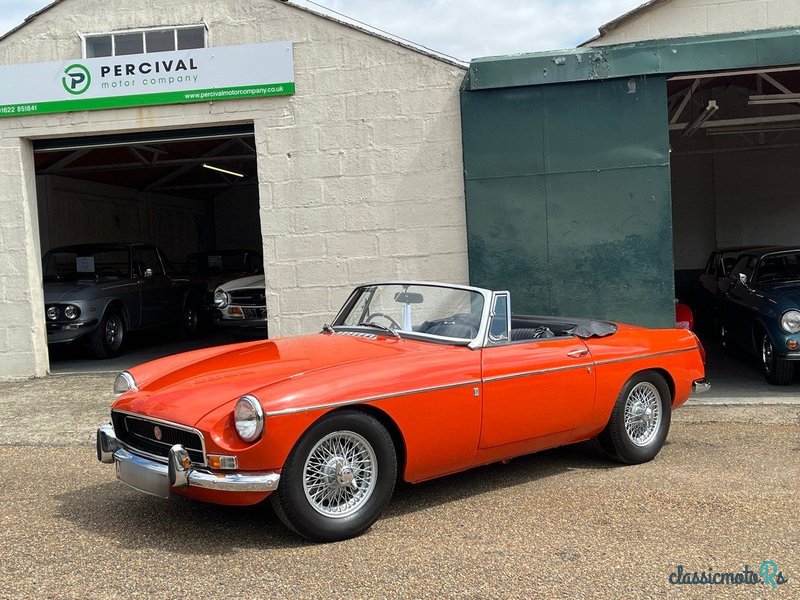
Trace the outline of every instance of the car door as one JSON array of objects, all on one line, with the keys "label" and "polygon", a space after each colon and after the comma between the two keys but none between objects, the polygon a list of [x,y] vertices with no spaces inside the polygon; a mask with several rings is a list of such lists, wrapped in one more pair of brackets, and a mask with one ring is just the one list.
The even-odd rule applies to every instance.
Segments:
[{"label": "car door", "polygon": [[174,310],[174,296],[176,291],[171,278],[166,275],[155,247],[142,246],[134,248],[134,265],[139,278],[141,313],[141,324],[145,327],[161,324],[175,319]]},{"label": "car door", "polygon": [[751,287],[752,279],[757,261],[757,256],[747,254],[741,256],[731,271],[726,287],[723,314],[724,324],[729,334],[738,345],[747,348],[752,348],[752,324],[755,305],[754,293]]},{"label": "car door", "polygon": [[[480,448],[488,448],[569,431],[585,423],[593,406],[595,394],[595,373],[590,351],[583,341],[575,337],[560,337],[517,342],[511,341],[509,317],[508,334],[498,336],[499,328],[491,325],[487,341],[481,352],[483,392],[483,415],[480,442]],[[490,323],[496,325],[501,319],[504,303],[496,297]]]}]

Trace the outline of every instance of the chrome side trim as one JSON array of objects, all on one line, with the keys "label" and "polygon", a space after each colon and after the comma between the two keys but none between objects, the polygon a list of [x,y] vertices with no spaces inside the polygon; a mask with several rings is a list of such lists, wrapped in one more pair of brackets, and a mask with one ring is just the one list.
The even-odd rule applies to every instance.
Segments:
[{"label": "chrome side trim", "polygon": [[[112,409],[112,413],[114,412],[134,417],[143,420],[162,424],[199,435],[201,442],[203,458],[203,463],[200,463],[205,466],[207,464],[205,438],[202,432],[196,428],[173,422],[119,409]],[[137,449],[130,449],[141,454],[147,454]],[[161,460],[164,460],[163,457],[157,457]]]},{"label": "chrome side trim", "polygon": [[554,367],[530,371],[516,373],[496,376],[484,379],[485,383],[523,377],[532,376],[556,372],[587,368],[593,367],[595,363],[580,363],[582,364]]},{"label": "chrome side trim", "polygon": [[636,356],[619,358],[613,359],[599,360],[594,363],[596,365],[610,364],[614,363],[645,359],[693,351],[694,350],[698,350],[697,346],[691,346],[693,347],[683,349],[659,352],[655,353]]},{"label": "chrome side trim", "polygon": [[549,368],[503,375],[484,379],[484,382],[490,382],[521,377],[531,376],[575,369],[588,368],[597,365],[609,364],[628,361],[644,359],[661,356],[686,352],[697,348],[693,347],[685,349],[661,352],[639,356],[602,360],[595,362]]},{"label": "chrome side trim", "polygon": [[388,399],[416,394],[467,386],[473,386],[481,383],[481,380],[477,379],[469,381],[452,384],[415,389],[399,392],[381,395],[372,396],[332,403],[321,404],[304,407],[290,408],[266,412],[265,416],[269,417],[285,415],[339,407],[355,404],[378,401]]}]

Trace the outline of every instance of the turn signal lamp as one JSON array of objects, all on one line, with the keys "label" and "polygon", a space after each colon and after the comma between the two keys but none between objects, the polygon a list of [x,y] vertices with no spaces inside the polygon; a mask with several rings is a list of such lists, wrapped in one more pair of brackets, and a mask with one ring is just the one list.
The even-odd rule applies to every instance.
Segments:
[{"label": "turn signal lamp", "polygon": [[208,454],[207,459],[209,468],[217,470],[236,470],[238,465],[236,456],[214,455]]},{"label": "turn signal lamp", "polygon": [[794,338],[790,338],[786,343],[787,348],[791,351],[796,351],[799,347],[800,349],[800,342],[798,342],[798,340]]}]

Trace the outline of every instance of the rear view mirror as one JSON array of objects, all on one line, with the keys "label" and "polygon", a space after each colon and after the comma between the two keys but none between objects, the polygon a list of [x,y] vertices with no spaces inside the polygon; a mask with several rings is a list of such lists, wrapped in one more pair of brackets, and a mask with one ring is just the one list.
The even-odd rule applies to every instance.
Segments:
[{"label": "rear view mirror", "polygon": [[153,276],[153,272],[152,269],[148,268],[144,270],[144,278],[150,278]]},{"label": "rear view mirror", "polygon": [[738,276],[738,280],[744,285],[746,285],[748,280],[747,275],[743,273],[739,273]]},{"label": "rear view mirror", "polygon": [[423,303],[424,299],[422,294],[418,293],[403,292],[399,292],[395,294],[394,299],[396,302],[406,304],[419,304]]}]

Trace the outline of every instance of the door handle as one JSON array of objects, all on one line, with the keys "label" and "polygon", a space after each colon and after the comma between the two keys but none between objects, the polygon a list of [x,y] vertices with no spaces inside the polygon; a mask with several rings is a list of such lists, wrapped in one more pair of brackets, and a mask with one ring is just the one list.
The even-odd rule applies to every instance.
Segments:
[{"label": "door handle", "polygon": [[573,358],[579,358],[587,356],[590,352],[586,349],[577,349],[579,350],[574,350],[567,353],[567,356]]}]

